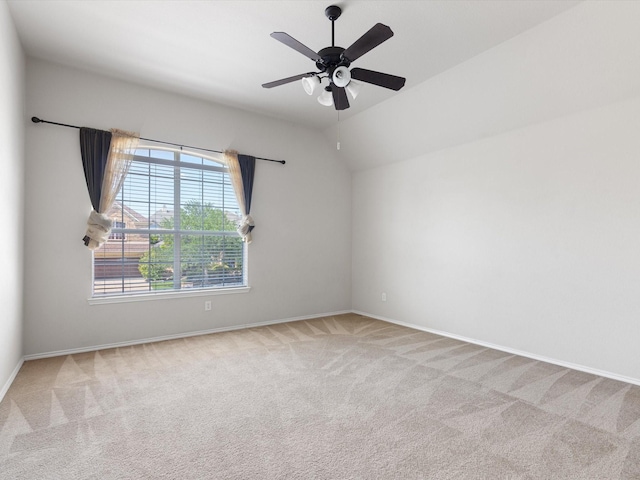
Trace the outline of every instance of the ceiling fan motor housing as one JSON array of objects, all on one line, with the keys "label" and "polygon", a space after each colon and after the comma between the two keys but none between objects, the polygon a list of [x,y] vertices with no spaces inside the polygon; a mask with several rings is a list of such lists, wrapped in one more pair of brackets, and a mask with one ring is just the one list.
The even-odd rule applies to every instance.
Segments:
[{"label": "ceiling fan motor housing", "polygon": [[327,72],[331,78],[336,67],[342,66],[349,67],[350,63],[348,59],[341,57],[345,49],[341,47],[332,46],[321,49],[318,53],[322,60],[316,63],[316,67],[322,72]]}]

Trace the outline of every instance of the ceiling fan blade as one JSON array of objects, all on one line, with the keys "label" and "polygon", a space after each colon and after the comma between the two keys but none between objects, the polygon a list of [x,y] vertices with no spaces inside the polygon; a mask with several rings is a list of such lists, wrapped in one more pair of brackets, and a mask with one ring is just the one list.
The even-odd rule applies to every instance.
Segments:
[{"label": "ceiling fan blade", "polygon": [[352,62],[393,36],[393,32],[388,26],[378,23],[356,41],[342,53],[342,57],[347,59]]},{"label": "ceiling fan blade", "polygon": [[402,77],[355,67],[350,71],[352,79],[358,80],[379,86],[397,91],[401,89],[405,84],[406,79]]},{"label": "ceiling fan blade", "polygon": [[306,77],[310,77],[317,74],[313,72],[310,72],[289,77],[278,80],[263,84],[262,85],[263,88],[272,88],[278,86],[296,81]]},{"label": "ceiling fan blade", "polygon": [[273,32],[270,36],[275,39],[295,50],[311,59],[316,62],[321,61],[321,57],[315,52],[308,47],[303,44],[284,32]]},{"label": "ceiling fan blade", "polygon": [[346,91],[344,87],[338,87],[332,83],[331,86],[335,108],[337,110],[343,110],[348,109],[350,105],[348,100]]}]

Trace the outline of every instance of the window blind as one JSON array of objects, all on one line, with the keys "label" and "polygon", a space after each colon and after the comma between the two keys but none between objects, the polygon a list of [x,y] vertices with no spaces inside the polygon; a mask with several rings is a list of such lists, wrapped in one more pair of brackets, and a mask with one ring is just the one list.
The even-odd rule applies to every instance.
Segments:
[{"label": "window blind", "polygon": [[200,156],[178,150],[138,148],[119,195],[108,215],[115,225],[108,241],[94,253],[93,272],[93,296],[160,292],[164,290],[209,289],[246,286],[245,264],[246,248],[236,231],[237,223],[241,216],[226,166],[214,158]]}]

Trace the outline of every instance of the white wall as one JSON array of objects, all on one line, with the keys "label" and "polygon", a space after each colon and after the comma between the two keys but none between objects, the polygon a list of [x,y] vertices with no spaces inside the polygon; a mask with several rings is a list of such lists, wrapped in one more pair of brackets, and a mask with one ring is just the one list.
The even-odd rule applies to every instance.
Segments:
[{"label": "white wall", "polygon": [[[630,100],[397,163],[353,174],[353,308],[360,311],[640,380],[638,344],[640,330],[640,96]],[[381,302],[381,292],[387,292],[387,303]]]},{"label": "white wall", "polygon": [[[251,213],[257,224],[249,250],[250,293],[93,306],[87,303],[91,288],[91,254],[81,242],[90,205],[82,171],[77,130],[47,125],[28,124],[27,131],[25,255],[25,351],[27,355],[238,325],[347,310],[351,308],[350,209],[350,173],[320,135],[296,125],[87,73],[29,58],[27,62],[27,114],[58,122],[108,129],[114,127],[140,131],[141,136],[216,149],[232,148],[257,156],[287,160],[287,165],[257,162]],[[205,299],[214,302],[212,311],[204,312]]]},{"label": "white wall", "polygon": [[[621,376],[640,381],[637,340],[640,336],[640,66],[640,2],[586,2],[515,38],[345,123],[343,139],[352,134],[357,138],[377,121],[377,127],[368,130],[373,141],[349,161],[358,171],[353,174],[353,309],[359,311]],[[366,171],[362,155],[379,146],[380,150],[368,165],[381,165]],[[379,131],[388,117],[394,118],[385,135]],[[381,301],[381,292],[387,292],[387,303]]]},{"label": "white wall", "polygon": [[[606,1],[591,0],[582,3],[519,35],[408,90],[404,89],[383,103],[340,122],[341,154],[353,170],[407,159],[477,140],[599,106],[640,95],[640,8],[639,1]],[[335,141],[335,130],[329,129],[326,133],[328,139]],[[428,57],[418,60],[428,62]]]},{"label": "white wall", "polygon": [[24,56],[5,2],[0,1],[0,172],[0,205],[3,211],[2,230],[0,238],[0,304],[2,311],[0,315],[0,400],[2,397],[2,391],[22,358],[22,331],[23,225],[24,151]]}]

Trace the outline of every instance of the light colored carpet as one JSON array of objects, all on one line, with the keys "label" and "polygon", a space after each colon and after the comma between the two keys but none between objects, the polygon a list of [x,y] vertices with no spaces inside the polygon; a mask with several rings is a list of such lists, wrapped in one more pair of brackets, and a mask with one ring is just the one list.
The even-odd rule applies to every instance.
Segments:
[{"label": "light colored carpet", "polygon": [[362,479],[640,479],[640,387],[630,385],[352,314],[27,362],[0,406],[0,478],[5,479]]}]

